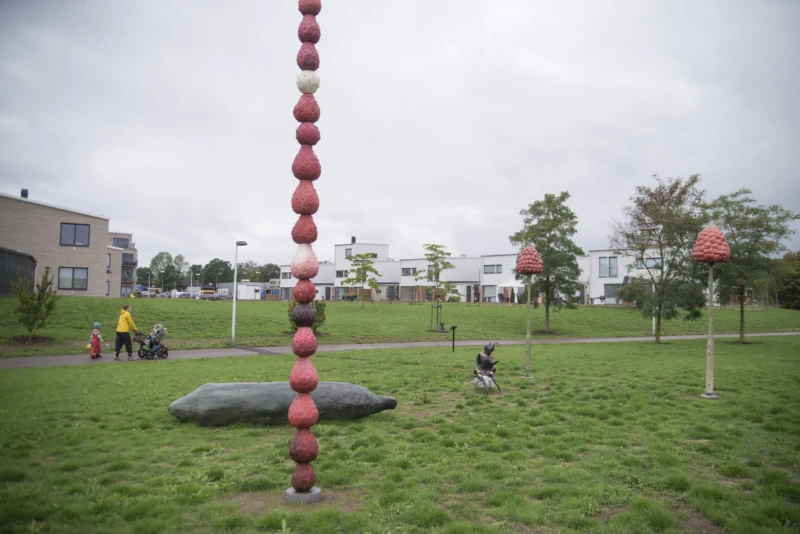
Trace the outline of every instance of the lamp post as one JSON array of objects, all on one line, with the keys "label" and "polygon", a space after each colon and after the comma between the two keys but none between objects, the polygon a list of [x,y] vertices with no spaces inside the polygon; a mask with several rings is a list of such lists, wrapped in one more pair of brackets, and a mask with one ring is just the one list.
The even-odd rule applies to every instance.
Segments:
[{"label": "lamp post", "polygon": [[152,270],[148,269],[148,289],[147,287],[148,299],[150,296],[151,278],[151,271]]},{"label": "lamp post", "polygon": [[233,286],[233,300],[232,323],[231,346],[234,346],[235,342],[235,322],[236,316],[237,286],[238,257],[238,248],[241,246],[247,246],[247,241],[237,241],[235,251],[234,275]]},{"label": "lamp post", "polygon": [[162,276],[162,291],[163,293],[164,283],[164,275],[165,271],[163,270],[160,271],[160,272]]}]

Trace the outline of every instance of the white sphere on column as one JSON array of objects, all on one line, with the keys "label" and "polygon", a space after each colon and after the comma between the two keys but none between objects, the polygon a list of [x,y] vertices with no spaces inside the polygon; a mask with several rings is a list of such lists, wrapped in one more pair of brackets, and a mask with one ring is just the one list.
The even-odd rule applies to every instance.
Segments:
[{"label": "white sphere on column", "polygon": [[319,87],[320,80],[316,72],[310,70],[306,70],[297,75],[297,87],[302,93],[309,94],[314,94]]}]

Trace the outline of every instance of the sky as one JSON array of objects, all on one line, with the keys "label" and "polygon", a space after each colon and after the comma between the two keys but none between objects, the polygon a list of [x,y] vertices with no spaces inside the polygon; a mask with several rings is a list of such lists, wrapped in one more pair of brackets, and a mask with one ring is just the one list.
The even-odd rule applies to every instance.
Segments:
[{"label": "sky", "polygon": [[[315,218],[320,235],[314,246],[319,260],[333,260],[334,244],[357,241],[389,244],[392,259],[422,257],[424,243],[440,243],[455,255],[515,253],[507,238],[522,227],[521,209],[551,193],[570,192],[568,204],[579,219],[576,243],[586,250],[607,248],[612,227],[638,186],[654,186],[653,175],[685,178],[698,172],[710,199],[747,186],[760,204],[777,204],[800,213],[800,2],[793,0],[557,0],[549,1],[435,0],[323,0],[320,23],[320,142],[316,148],[323,174],[315,183],[322,204]],[[236,240],[246,240],[238,260],[289,264],[296,248],[289,233],[297,218],[290,206],[297,182],[290,169],[298,148],[292,110],[301,93],[296,89],[299,13],[293,0],[136,0],[5,0],[0,2],[0,192],[15,195],[27,187],[31,199],[111,217],[110,231],[132,233],[143,265],[160,250],[183,255],[190,263],[204,264],[216,257],[233,262]],[[800,231],[786,244],[800,251]]]}]

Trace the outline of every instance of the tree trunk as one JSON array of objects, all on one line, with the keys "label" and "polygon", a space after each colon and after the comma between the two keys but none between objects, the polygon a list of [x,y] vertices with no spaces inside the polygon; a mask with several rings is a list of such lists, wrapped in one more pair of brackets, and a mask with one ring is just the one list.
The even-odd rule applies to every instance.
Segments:
[{"label": "tree trunk", "polygon": [[550,299],[550,293],[549,288],[545,291],[545,333],[550,333],[549,317]]},{"label": "tree trunk", "polygon": [[656,327],[655,342],[656,344],[660,344],[661,331],[661,325],[662,319],[660,310],[656,309]]},{"label": "tree trunk", "polygon": [[745,289],[744,285],[739,287],[740,305],[740,318],[739,339],[739,343],[745,343],[744,327],[745,321],[744,322],[745,303],[744,305],[745,297]]}]

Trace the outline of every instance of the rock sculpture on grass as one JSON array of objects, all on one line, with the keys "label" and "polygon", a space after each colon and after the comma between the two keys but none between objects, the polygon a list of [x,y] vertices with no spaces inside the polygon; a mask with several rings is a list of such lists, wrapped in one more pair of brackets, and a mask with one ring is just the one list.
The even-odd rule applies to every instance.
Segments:
[{"label": "rock sculpture on grass", "polygon": [[[173,402],[169,407],[169,412],[178,419],[206,426],[224,426],[240,422],[269,425],[285,424],[289,422],[289,408],[296,396],[288,382],[257,382],[253,383],[207,383],[185,396]],[[360,418],[397,407],[397,400],[391,397],[376,395],[364,387],[342,382],[320,382],[311,394],[319,413],[319,420],[346,420]]]}]

